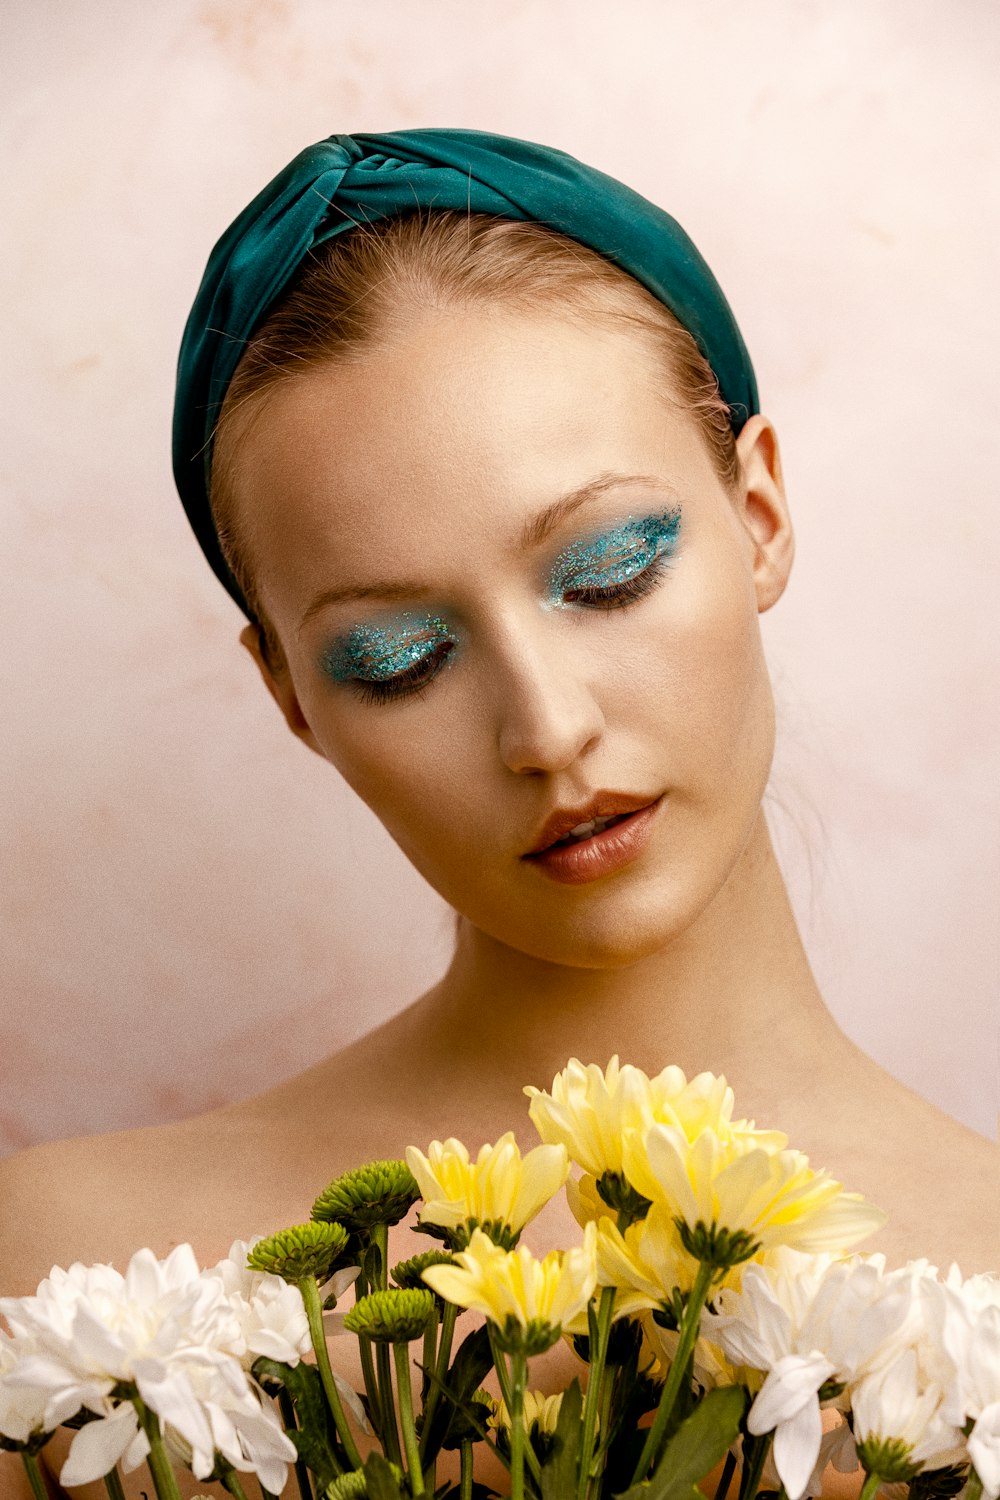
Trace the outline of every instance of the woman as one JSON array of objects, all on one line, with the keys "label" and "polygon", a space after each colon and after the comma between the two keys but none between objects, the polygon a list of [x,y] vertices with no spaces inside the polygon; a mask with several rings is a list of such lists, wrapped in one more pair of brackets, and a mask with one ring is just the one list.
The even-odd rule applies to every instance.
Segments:
[{"label": "woman", "polygon": [[[302,154],[248,207],[216,248],[184,339],[175,430],[175,471],[188,514],[210,563],[249,618],[240,637],[293,734],[338,769],[458,916],[455,957],[440,983],[374,1033],[262,1096],[169,1126],[37,1148],[3,1165],[5,1290],[29,1293],[54,1262],[125,1260],[134,1248],[191,1241],[203,1262],[223,1255],[231,1240],[302,1220],[319,1186],[345,1167],[453,1133],[474,1147],[512,1126],[531,1144],[522,1086],[546,1086],[571,1054],[603,1063],[615,1052],[652,1072],[669,1063],[726,1073],[742,1112],[786,1130],[795,1145],[888,1211],[889,1225],[864,1247],[987,1271],[1000,1265],[996,1201],[1000,1152],[883,1073],[842,1034],[823,1003],[803,949],[760,805],[773,757],[774,711],[757,618],[782,596],[794,549],[776,434],[758,408],[753,369],[721,290],[683,231],[660,209],[560,152],[476,132],[428,131],[330,139]],[[574,1241],[574,1222],[554,1204],[525,1235],[535,1250]],[[427,1243],[399,1229],[393,1251],[410,1254]],[[44,1450],[55,1473],[64,1447]]]}]

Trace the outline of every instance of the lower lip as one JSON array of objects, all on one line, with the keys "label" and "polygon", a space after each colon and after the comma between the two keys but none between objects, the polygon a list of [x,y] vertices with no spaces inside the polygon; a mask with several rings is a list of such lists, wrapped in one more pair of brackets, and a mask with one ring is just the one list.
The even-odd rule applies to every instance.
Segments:
[{"label": "lower lip", "polygon": [[566,884],[584,884],[602,877],[630,863],[640,855],[648,842],[656,815],[663,800],[662,796],[656,801],[630,814],[617,823],[586,839],[555,847],[524,857],[551,878]]}]

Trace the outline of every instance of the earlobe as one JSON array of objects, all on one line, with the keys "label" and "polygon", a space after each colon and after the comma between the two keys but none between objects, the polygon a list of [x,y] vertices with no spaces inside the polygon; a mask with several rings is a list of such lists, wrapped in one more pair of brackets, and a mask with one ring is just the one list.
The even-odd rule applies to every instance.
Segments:
[{"label": "earlobe", "polygon": [[741,518],[754,547],[753,574],[759,612],[763,613],[780,598],[786,586],[794,557],[794,535],[785,492],[777,436],[772,423],[760,414],[749,419],[736,440],[742,472]]},{"label": "earlobe", "polygon": [[254,660],[267,689],[280,710],[291,732],[312,750],[326,760],[325,753],[317,742],[300,706],[290,674],[287,669],[277,675],[273,672],[264,652],[260,626],[251,623],[244,627],[239,635],[241,643]]}]

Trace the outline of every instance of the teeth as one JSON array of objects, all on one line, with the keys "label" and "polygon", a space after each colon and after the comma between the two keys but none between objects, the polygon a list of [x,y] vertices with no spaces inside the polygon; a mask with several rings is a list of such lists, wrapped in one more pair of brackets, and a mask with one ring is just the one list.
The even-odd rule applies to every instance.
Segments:
[{"label": "teeth", "polygon": [[620,814],[606,817],[600,817],[578,825],[572,829],[564,837],[578,840],[589,837],[602,830]]}]

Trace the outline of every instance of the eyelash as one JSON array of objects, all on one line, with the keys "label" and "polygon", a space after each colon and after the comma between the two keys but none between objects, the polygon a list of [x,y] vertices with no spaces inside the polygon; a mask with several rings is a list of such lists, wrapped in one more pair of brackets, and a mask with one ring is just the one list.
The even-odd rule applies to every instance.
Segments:
[{"label": "eyelash", "polygon": [[[437,649],[403,672],[383,681],[358,678],[351,679],[351,683],[363,702],[382,703],[399,698],[417,696],[428,687],[442,664],[454,648],[454,642],[444,641]],[[431,671],[425,670],[436,663]]]},{"label": "eyelash", "polygon": [[[454,642],[444,641],[439,648],[400,674],[382,681],[357,678],[351,679],[351,684],[363,702],[380,704],[406,697],[415,697],[424,692],[436,676],[439,669],[454,648]],[[567,590],[565,595],[567,602],[593,608],[611,610],[626,607],[652,592],[669,563],[669,554],[660,553],[639,573],[607,589],[591,587]]]}]

